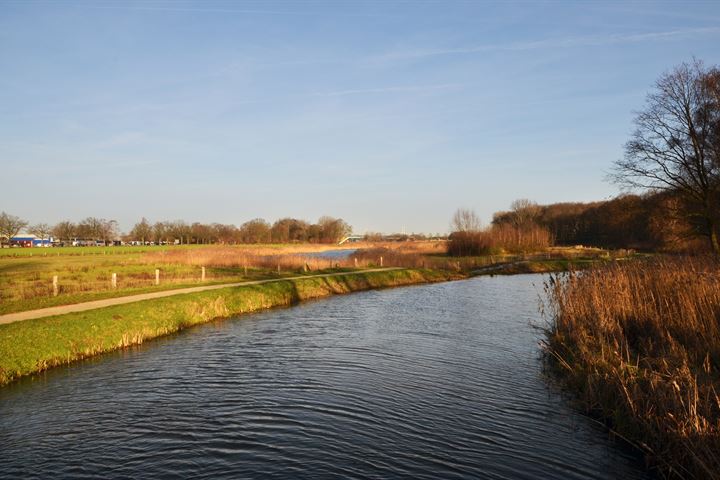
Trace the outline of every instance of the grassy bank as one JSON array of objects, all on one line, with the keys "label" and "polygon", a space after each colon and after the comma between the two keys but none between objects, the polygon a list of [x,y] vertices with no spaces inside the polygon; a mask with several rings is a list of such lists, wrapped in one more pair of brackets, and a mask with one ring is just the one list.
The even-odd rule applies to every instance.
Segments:
[{"label": "grassy bank", "polygon": [[280,281],[265,284],[230,288],[133,303],[84,312],[0,325],[0,385],[26,375],[102,353],[136,344],[211,320],[278,306],[288,306],[304,300],[357,291],[447,280],[453,278],[450,274],[425,270],[394,270],[390,271],[350,273],[336,276]]},{"label": "grassy bank", "polygon": [[[270,244],[226,246],[217,245],[110,247],[6,248],[0,250],[0,314],[161,290],[167,290],[209,283],[225,283],[300,275],[310,271],[314,273],[379,265],[379,257],[375,256],[355,263],[354,259],[342,258],[323,258],[306,255],[345,247],[323,244]],[[439,243],[413,242],[413,252],[431,247],[435,250],[442,248]],[[402,245],[398,242],[397,250],[404,252],[410,248],[401,249]],[[116,284],[111,283],[112,274],[116,274]],[[205,281],[200,277],[205,267]],[[160,271],[156,286],[156,269]],[[57,287],[53,284],[57,276]]]},{"label": "grassy bank", "polygon": [[657,258],[605,266],[563,278],[556,278],[547,285],[550,314],[554,320],[548,333],[548,360],[553,370],[589,413],[604,419],[613,430],[646,452],[651,463],[664,477],[720,479],[720,263],[714,258]]}]

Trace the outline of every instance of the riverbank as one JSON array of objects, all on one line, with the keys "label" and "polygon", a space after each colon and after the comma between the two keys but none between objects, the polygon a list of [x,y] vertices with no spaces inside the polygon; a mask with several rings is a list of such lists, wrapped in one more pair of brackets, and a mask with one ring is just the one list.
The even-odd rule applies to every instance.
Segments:
[{"label": "riverbank", "polygon": [[232,287],[132,303],[93,310],[18,322],[0,326],[0,386],[21,377],[102,353],[134,345],[196,325],[218,319],[274,307],[289,306],[305,300],[358,291],[451,280],[463,277],[446,272],[414,269],[402,269],[367,272],[354,272],[340,275],[284,280],[261,284]]},{"label": "riverbank", "polygon": [[646,453],[649,463],[665,477],[680,478],[717,479],[720,473],[720,263],[714,258],[656,258],[643,261],[625,262],[588,270],[579,275],[555,278],[546,285],[549,301],[546,308],[552,320],[547,341],[548,363],[551,369],[588,413],[605,421],[612,430]]}]

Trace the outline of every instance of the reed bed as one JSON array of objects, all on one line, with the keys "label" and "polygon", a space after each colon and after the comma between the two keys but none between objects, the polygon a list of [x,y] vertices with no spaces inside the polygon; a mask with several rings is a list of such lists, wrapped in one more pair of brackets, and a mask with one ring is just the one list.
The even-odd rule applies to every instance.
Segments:
[{"label": "reed bed", "polygon": [[523,253],[543,251],[553,245],[553,238],[548,229],[538,226],[533,226],[521,228],[505,224],[493,225],[484,230],[455,232],[450,235],[447,251],[452,256],[472,256],[507,253]]},{"label": "reed bed", "polygon": [[553,320],[547,333],[548,364],[570,390],[575,393],[586,411],[606,420],[612,430],[646,452],[648,460],[665,478],[718,479],[720,475],[720,264],[716,258],[685,258],[658,258],[641,261],[618,262],[584,272],[553,277],[546,285],[547,301],[544,307]]},{"label": "reed bed", "polygon": [[269,270],[278,269],[288,271],[307,270],[317,270],[333,268],[354,266],[349,259],[334,259],[305,255],[286,253],[286,250],[245,249],[236,247],[216,247],[196,250],[182,250],[148,253],[141,260],[148,264],[159,265],[163,264],[205,266],[221,267],[237,269],[262,269]]}]

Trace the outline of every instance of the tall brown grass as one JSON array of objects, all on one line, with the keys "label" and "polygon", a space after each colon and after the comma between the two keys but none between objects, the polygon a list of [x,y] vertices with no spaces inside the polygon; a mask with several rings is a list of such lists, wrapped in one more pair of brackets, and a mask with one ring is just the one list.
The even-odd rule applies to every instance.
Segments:
[{"label": "tall brown grass", "polygon": [[143,257],[143,261],[152,264],[175,264],[220,267],[262,269],[272,270],[278,268],[282,270],[295,270],[307,268],[315,270],[347,266],[351,266],[349,259],[332,259],[308,256],[295,253],[285,253],[289,250],[267,249],[247,249],[235,247],[209,247],[204,249],[174,250],[162,252],[148,253]]},{"label": "tall brown grass", "polygon": [[450,235],[448,246],[448,253],[452,256],[471,256],[506,253],[524,253],[543,250],[553,245],[552,235],[546,228],[534,225],[522,228],[506,224],[492,225],[489,229],[472,232],[456,232]]},{"label": "tall brown grass", "polygon": [[610,265],[577,274],[554,278],[545,286],[548,294],[547,311],[554,319],[548,331],[547,347],[549,363],[568,387],[577,394],[587,411],[606,419],[612,429],[645,451],[651,461],[663,476],[681,478],[720,478],[720,264],[715,258],[664,258]]}]

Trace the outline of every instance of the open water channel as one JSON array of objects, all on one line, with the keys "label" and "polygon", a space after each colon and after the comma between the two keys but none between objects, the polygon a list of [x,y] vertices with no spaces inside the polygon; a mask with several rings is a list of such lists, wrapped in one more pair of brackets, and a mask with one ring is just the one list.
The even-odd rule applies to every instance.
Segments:
[{"label": "open water channel", "polygon": [[543,276],[526,275],[510,277],[483,277],[463,281],[352,294],[207,324],[134,348],[54,370],[0,389],[0,478],[404,478],[571,479],[604,478],[635,479],[646,478],[638,455],[616,444],[590,420],[574,412],[562,395],[542,376],[538,304]]}]

